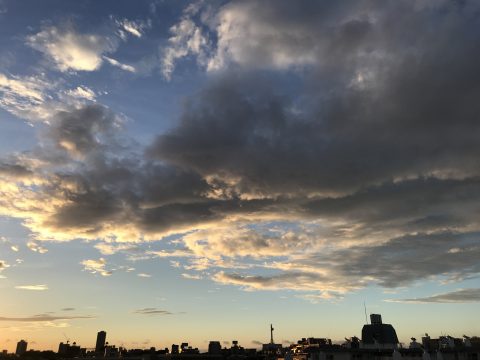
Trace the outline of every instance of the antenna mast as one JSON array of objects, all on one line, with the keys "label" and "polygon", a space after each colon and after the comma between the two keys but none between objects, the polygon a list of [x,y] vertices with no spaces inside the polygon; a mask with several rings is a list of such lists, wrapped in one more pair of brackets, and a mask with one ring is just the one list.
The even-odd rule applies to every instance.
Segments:
[{"label": "antenna mast", "polygon": [[368,320],[367,315],[366,304],[364,300],[364,306],[365,320],[365,324],[368,324]]}]

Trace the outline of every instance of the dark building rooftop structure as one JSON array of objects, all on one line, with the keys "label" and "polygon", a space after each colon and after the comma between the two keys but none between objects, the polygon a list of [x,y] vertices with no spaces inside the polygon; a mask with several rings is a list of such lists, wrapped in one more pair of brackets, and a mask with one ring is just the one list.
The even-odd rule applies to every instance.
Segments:
[{"label": "dark building rooftop structure", "polygon": [[17,345],[16,349],[15,354],[19,356],[23,355],[27,350],[28,343],[24,340],[20,340],[17,344]]},{"label": "dark building rooftop structure", "polygon": [[397,348],[399,341],[396,332],[394,328],[391,324],[386,324],[382,323],[382,319],[380,314],[370,314],[371,324],[367,324],[363,326],[362,331],[362,343],[364,347],[374,346],[379,347],[377,346],[388,348]]},{"label": "dark building rooftop structure", "polygon": [[97,333],[97,337],[96,342],[95,351],[98,357],[99,356],[104,356],[105,354],[106,336],[106,332],[102,330]]}]

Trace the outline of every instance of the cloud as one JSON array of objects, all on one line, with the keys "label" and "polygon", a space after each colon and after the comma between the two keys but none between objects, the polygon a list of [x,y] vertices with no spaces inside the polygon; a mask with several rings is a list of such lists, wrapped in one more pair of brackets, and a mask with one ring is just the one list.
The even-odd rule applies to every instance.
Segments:
[{"label": "cloud", "polygon": [[120,37],[124,40],[126,40],[126,35],[127,33],[135,37],[140,38],[142,37],[145,30],[146,29],[151,27],[151,21],[136,21],[124,19],[122,20],[116,20],[117,25],[121,28],[119,29],[120,33]]},{"label": "cloud", "polygon": [[163,315],[170,315],[174,314],[169,311],[155,308],[142,308],[144,309],[139,309],[134,311],[135,314],[148,315],[148,316]]},{"label": "cloud", "polygon": [[[208,69],[213,70],[227,66],[229,61],[250,67],[272,68],[283,69],[293,66],[314,65],[319,61],[323,48],[327,47],[326,40],[329,36],[336,37],[334,24],[336,5],[324,3],[311,4],[305,1],[300,4],[293,4],[286,1],[277,2],[271,1],[249,1],[243,2],[235,1],[227,4],[218,11],[216,20],[217,24],[215,31],[218,39],[216,53],[210,60],[208,64]],[[357,37],[361,37],[368,29],[368,23],[362,26],[361,20],[355,20],[359,23],[351,31],[358,31]]]},{"label": "cloud", "polygon": [[[95,104],[60,112],[50,119],[51,126],[43,133],[43,146],[30,155],[25,154],[24,159],[16,158],[18,167],[22,161],[27,162],[28,171],[35,171],[38,177],[20,178],[14,187],[10,182],[11,172],[4,174],[6,189],[5,197],[0,203],[0,212],[12,216],[29,217],[29,227],[43,239],[70,240],[73,233],[91,239],[103,238],[107,234],[114,236],[114,240],[125,242],[136,242],[144,236],[164,233],[178,225],[190,226],[190,221],[203,213],[214,219],[217,215],[196,201],[196,195],[208,187],[205,182],[195,173],[149,161],[131,155],[128,141],[119,136],[122,120],[106,108]],[[99,219],[104,219],[104,225],[98,226]],[[113,180],[117,185],[106,185]],[[29,186],[35,181],[35,190]],[[212,207],[216,203],[210,202],[208,206]]]},{"label": "cloud", "polygon": [[[28,168],[26,164],[22,164],[17,158],[16,163],[9,163],[8,160],[0,164],[0,175],[6,177],[14,179],[24,179],[30,177],[34,175],[32,171]],[[2,240],[7,243],[11,243],[8,241],[2,237]]]},{"label": "cloud", "polygon": [[44,284],[39,284],[41,285],[19,285],[14,287],[17,289],[25,290],[38,291],[44,291],[48,290],[48,286]]},{"label": "cloud", "polygon": [[114,66],[126,71],[134,73],[136,72],[136,70],[133,66],[121,63],[118,61],[112,58],[106,57],[108,56],[103,56],[103,60],[104,59],[109,63]]},{"label": "cloud", "polygon": [[17,76],[9,76],[0,72],[0,92],[2,96],[0,100],[0,106],[15,115],[24,118],[35,118],[46,119],[51,113],[51,107],[48,106],[49,102],[48,92],[54,85],[41,76],[27,76],[23,77]]},{"label": "cloud", "polygon": [[138,247],[138,246],[134,244],[130,244],[126,243],[127,244],[109,243],[101,242],[97,244],[96,243],[95,248],[97,249],[104,255],[112,255],[116,253],[121,252],[127,253],[132,255],[139,254],[143,254],[143,250]]},{"label": "cloud", "polygon": [[361,1],[348,5],[341,3],[313,3],[306,1],[293,4],[287,1],[231,1],[217,8],[210,3],[198,2],[186,7],[181,18],[171,29],[172,36],[169,40],[170,44],[165,49],[163,63],[163,73],[168,79],[172,74],[177,60],[189,56],[195,56],[200,66],[210,71],[225,69],[237,66],[248,69],[286,70],[317,66],[320,64],[328,66],[344,55],[343,61],[349,61],[351,57],[348,51],[353,52],[359,58],[364,55],[362,45],[367,41],[383,41],[376,32],[374,26],[378,18],[388,15],[388,6]]},{"label": "cloud", "polygon": [[39,243],[34,241],[29,241],[27,244],[27,246],[31,251],[41,253],[39,254],[44,254],[48,252],[48,249],[44,247]]},{"label": "cloud", "polygon": [[67,308],[63,308],[60,310],[65,311],[73,311],[76,309],[71,307],[65,307]]},{"label": "cloud", "polygon": [[148,278],[152,277],[152,275],[145,273],[138,273],[137,276],[140,277],[144,278]]},{"label": "cloud", "polygon": [[[19,245],[12,243],[11,241],[4,237],[0,237],[0,242],[2,242],[8,246],[10,250],[14,252],[18,252],[20,250]],[[19,174],[17,175],[21,176],[23,175],[22,172],[21,167],[20,167],[16,169],[11,169],[8,165],[6,171],[8,174],[9,170],[13,170],[13,173],[17,172],[14,170],[18,170]],[[0,174],[2,171],[2,167],[0,164]],[[17,261],[18,263],[18,258]],[[1,265],[0,267],[1,269]]]},{"label": "cloud", "polygon": [[329,283],[331,287],[334,287],[333,283],[329,281],[327,277],[319,273],[297,272],[287,272],[280,274],[271,276],[255,275],[244,275],[236,273],[228,274],[222,271],[214,275],[214,280],[220,283],[227,284],[238,285],[243,287],[248,290],[278,290],[282,289],[303,290],[317,290],[323,288],[327,288]]},{"label": "cloud", "polygon": [[21,76],[5,74],[0,73],[0,93],[2,96],[0,99],[0,107],[20,118],[30,121],[48,123],[53,116],[60,111],[64,111],[76,107],[82,107],[86,102],[95,101],[97,95],[95,91],[83,85],[72,89],[67,89],[65,83],[59,80],[55,81],[48,78],[45,74],[28,76]]},{"label": "cloud", "polygon": [[195,274],[183,273],[181,274],[183,278],[194,280],[198,280],[202,279],[202,276]]},{"label": "cloud", "polygon": [[96,70],[102,65],[102,54],[113,52],[118,46],[115,38],[89,33],[82,34],[77,32],[72,25],[66,25],[62,27],[46,26],[40,32],[27,38],[27,44],[46,55],[60,71],[92,71]]},{"label": "cloud", "polygon": [[96,96],[95,92],[91,89],[85,86],[79,86],[74,89],[68,90],[66,93],[70,96],[79,98],[83,98],[91,101],[95,101],[96,97]]},{"label": "cloud", "polygon": [[107,270],[106,267],[107,263],[105,259],[101,258],[97,260],[92,259],[83,261],[80,263],[84,266],[84,270],[92,273],[93,274],[97,274],[97,273],[104,277],[111,276],[113,272],[111,270]]},{"label": "cloud", "polygon": [[[479,67],[478,31],[473,2],[439,4],[433,7],[404,2],[306,3],[299,6],[287,1],[231,2],[207,17],[197,5],[187,8],[172,30],[162,69],[168,79],[179,59],[197,54],[204,68],[212,58],[219,72],[207,78],[207,85],[185,101],[178,122],[144,149],[122,136],[122,118],[100,104],[83,104],[64,109],[49,118],[50,126],[40,134],[41,143],[32,151],[0,161],[1,215],[21,218],[35,240],[67,241],[78,238],[92,240],[103,253],[128,252],[132,244],[165,239],[167,248],[146,251],[144,256],[166,258],[192,275],[212,276],[215,282],[239,286],[250,291],[290,289],[313,301],[339,297],[367,286],[405,287],[430,279],[456,282],[479,275],[478,218],[480,194],[478,100]],[[85,261],[86,270],[109,274],[105,259]],[[242,26],[250,36],[238,35]],[[175,235],[175,243],[169,243],[167,235]]]},{"label": "cloud", "polygon": [[39,314],[34,316],[26,317],[0,317],[0,321],[23,322],[49,322],[61,320],[87,319],[93,319],[93,316],[84,316],[80,315],[76,316],[58,316],[46,314]]},{"label": "cloud", "polygon": [[413,298],[401,299],[389,299],[385,301],[391,302],[412,303],[423,303],[427,304],[434,303],[461,303],[480,302],[480,289],[476,288],[471,288],[469,289],[461,289],[445,293],[438,294],[426,297]]},{"label": "cloud", "polygon": [[166,80],[170,80],[177,61],[190,55],[195,56],[200,64],[204,64],[207,60],[207,54],[209,47],[209,40],[201,26],[197,25],[192,18],[199,13],[200,8],[195,2],[184,9],[181,20],[170,28],[171,37],[168,40],[168,44],[163,50],[163,55],[161,59],[161,71]]},{"label": "cloud", "polygon": [[163,250],[157,251],[151,251],[148,253],[161,258],[178,257],[188,257],[193,255],[193,252],[187,249],[175,249],[177,250],[167,251]]},{"label": "cloud", "polygon": [[9,267],[9,266],[6,261],[2,260],[0,260],[0,272]]}]

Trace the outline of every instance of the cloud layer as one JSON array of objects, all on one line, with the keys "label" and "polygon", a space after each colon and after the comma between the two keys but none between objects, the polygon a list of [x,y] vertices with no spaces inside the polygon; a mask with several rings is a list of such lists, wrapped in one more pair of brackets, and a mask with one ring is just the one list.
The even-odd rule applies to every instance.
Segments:
[{"label": "cloud layer", "polygon": [[[73,105],[53,114],[36,150],[1,160],[0,169],[2,192],[0,214],[22,218],[37,240],[67,241],[77,238],[104,241],[96,247],[110,254],[136,243],[159,240],[168,235],[177,234],[176,249],[151,252],[147,256],[170,257],[188,272],[188,278],[208,277],[220,283],[237,285],[249,290],[294,289],[314,298],[333,298],[372,284],[393,288],[429,279],[457,281],[479,276],[480,250],[477,216],[480,209],[479,132],[479,79],[478,18],[472,15],[479,6],[473,2],[432,4],[398,1],[368,2],[293,3],[289,1],[247,1],[230,3],[218,9],[186,8],[178,24],[172,27],[162,66],[164,77],[171,77],[178,61],[193,54],[201,68],[213,71],[207,85],[186,101],[177,125],[159,136],[144,149],[122,136],[122,118],[100,104]],[[100,40],[71,33],[70,49],[57,56],[64,43],[50,27],[30,39],[31,43],[54,60],[60,70],[95,70],[111,49]],[[105,258],[84,261],[85,270],[109,276]],[[12,79],[3,80],[3,89],[23,91]],[[76,88],[77,95],[90,95],[85,88]],[[62,58],[73,52],[82,56]],[[138,37],[134,30],[123,29]]]},{"label": "cloud layer", "polygon": [[459,303],[480,302],[480,289],[476,288],[472,288],[468,289],[462,289],[446,293],[438,294],[427,297],[413,298],[408,299],[392,300],[388,300],[394,302],[417,303],[426,303],[424,304],[433,303]]}]

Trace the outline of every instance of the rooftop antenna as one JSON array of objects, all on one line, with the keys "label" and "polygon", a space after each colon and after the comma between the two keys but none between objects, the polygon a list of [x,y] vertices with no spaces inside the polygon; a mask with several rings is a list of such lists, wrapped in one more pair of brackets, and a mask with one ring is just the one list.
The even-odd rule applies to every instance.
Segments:
[{"label": "rooftop antenna", "polygon": [[274,329],[272,323],[270,327],[271,337],[271,342],[269,343],[274,344],[273,335],[273,333]]},{"label": "rooftop antenna", "polygon": [[364,307],[365,319],[365,323],[368,324],[368,320],[367,315],[366,304],[364,300]]},{"label": "rooftop antenna", "polygon": [[70,340],[64,331],[63,334],[67,342],[68,345]]}]

